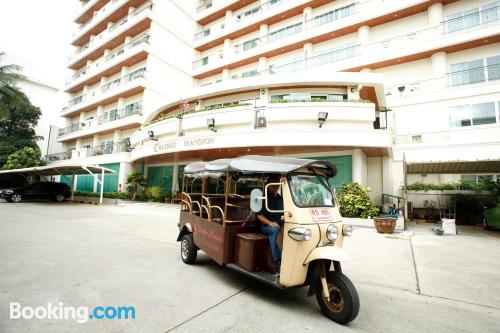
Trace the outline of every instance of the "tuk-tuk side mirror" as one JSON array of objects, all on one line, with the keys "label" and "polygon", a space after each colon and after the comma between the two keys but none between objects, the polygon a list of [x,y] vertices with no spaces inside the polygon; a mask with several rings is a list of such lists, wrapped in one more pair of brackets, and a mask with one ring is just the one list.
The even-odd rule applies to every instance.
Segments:
[{"label": "tuk-tuk side mirror", "polygon": [[253,212],[257,213],[261,211],[262,209],[262,200],[264,200],[263,194],[261,190],[259,189],[254,189],[251,191],[250,200],[250,207]]}]

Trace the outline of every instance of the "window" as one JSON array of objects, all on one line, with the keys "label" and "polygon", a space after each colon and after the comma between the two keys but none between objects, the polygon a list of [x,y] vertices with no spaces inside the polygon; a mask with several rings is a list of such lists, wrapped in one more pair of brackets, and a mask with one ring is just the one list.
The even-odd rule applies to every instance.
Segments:
[{"label": "window", "polygon": [[280,29],[269,34],[269,41],[273,41],[284,38],[291,35],[298,33],[302,31],[302,23],[296,23],[298,24],[291,25],[287,27]]},{"label": "window", "polygon": [[334,11],[335,15],[335,19],[339,19],[355,14],[356,10],[356,4],[353,3],[353,4],[339,8]]},{"label": "window", "polygon": [[489,124],[495,124],[497,121],[497,113],[496,106],[500,109],[500,102],[497,103],[493,102],[484,102],[486,103],[481,103],[466,105],[455,106],[449,107],[449,124],[451,128],[456,127],[462,127],[482,125]]},{"label": "window", "polygon": [[350,16],[356,13],[356,4],[350,4],[350,5],[342,7],[336,9],[314,17],[313,22],[313,26],[317,26],[325,24],[345,17]]},{"label": "window", "polygon": [[500,55],[496,56],[490,57],[486,59],[488,80],[495,80],[500,79]]},{"label": "window", "polygon": [[454,106],[449,108],[449,123],[450,127],[460,127],[471,126],[471,121],[470,110],[468,105],[464,105],[460,106]]},{"label": "window", "polygon": [[242,73],[242,76],[243,78],[256,76],[258,75],[258,71],[257,70],[253,70],[251,71],[250,71]]},{"label": "window", "polygon": [[249,50],[255,48],[258,44],[258,38],[257,38],[255,39],[254,39],[247,41],[243,43],[243,51]]},{"label": "window", "polygon": [[496,123],[495,104],[494,102],[487,102],[489,103],[471,104],[472,120],[472,125],[479,125]]},{"label": "window", "polygon": [[454,86],[469,84],[474,83],[481,82],[485,81],[485,76],[484,72],[483,59],[469,61],[453,64],[451,66],[451,85]]},{"label": "window", "polygon": [[448,33],[464,30],[476,26],[480,24],[480,20],[479,9],[478,7],[472,9],[447,16],[446,19],[446,28]]},{"label": "window", "polygon": [[481,14],[481,18],[483,23],[495,22],[499,20],[500,14],[500,1],[494,1],[496,2],[489,3],[481,7],[482,12]]}]

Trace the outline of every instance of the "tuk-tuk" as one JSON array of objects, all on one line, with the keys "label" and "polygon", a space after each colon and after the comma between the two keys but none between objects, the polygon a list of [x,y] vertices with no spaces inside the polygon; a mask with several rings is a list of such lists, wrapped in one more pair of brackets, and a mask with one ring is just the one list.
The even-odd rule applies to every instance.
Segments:
[{"label": "tuk-tuk", "polygon": [[[342,273],[341,262],[350,260],[350,256],[342,247],[344,237],[352,235],[352,227],[343,224],[334,190],[328,181],[336,175],[336,166],[326,161],[264,156],[243,156],[238,158],[192,163],[185,167],[184,174],[178,240],[181,244],[181,258],[187,264],[195,263],[198,250],[202,250],[212,259],[221,265],[278,288],[285,288],[309,286],[307,296],[315,295],[322,312],[330,319],[342,325],[355,319],[359,310],[359,298],[353,283]],[[282,252],[280,272],[276,272],[268,238],[256,227],[258,214],[264,209],[275,212],[269,208],[267,199],[269,186],[279,186],[279,192],[283,202],[283,210],[279,212],[283,221],[278,244]],[[270,176],[280,181],[269,183]]]}]

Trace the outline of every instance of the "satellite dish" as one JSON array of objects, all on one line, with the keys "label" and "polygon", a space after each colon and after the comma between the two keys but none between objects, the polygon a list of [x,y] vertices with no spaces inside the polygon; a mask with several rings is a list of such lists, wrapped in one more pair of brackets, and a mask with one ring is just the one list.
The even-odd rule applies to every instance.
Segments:
[{"label": "satellite dish", "polygon": [[253,189],[251,192],[250,203],[250,207],[253,212],[260,212],[262,209],[263,194],[261,190],[259,189]]}]

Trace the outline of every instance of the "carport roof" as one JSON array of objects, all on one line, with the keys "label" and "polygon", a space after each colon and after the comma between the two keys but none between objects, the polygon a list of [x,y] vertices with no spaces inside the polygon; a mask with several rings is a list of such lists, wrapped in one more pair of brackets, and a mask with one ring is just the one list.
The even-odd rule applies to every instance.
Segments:
[{"label": "carport roof", "polygon": [[485,160],[481,161],[439,161],[411,162],[407,162],[407,174],[462,174],[485,173],[500,173],[500,160]]},{"label": "carport roof", "polygon": [[95,173],[100,173],[103,171],[106,173],[115,173],[115,171],[108,168],[103,167],[95,165],[90,165],[75,163],[67,163],[54,165],[18,169],[8,170],[4,170],[0,171],[0,174],[34,174],[32,173],[43,176],[59,175],[86,174],[90,172]]}]

